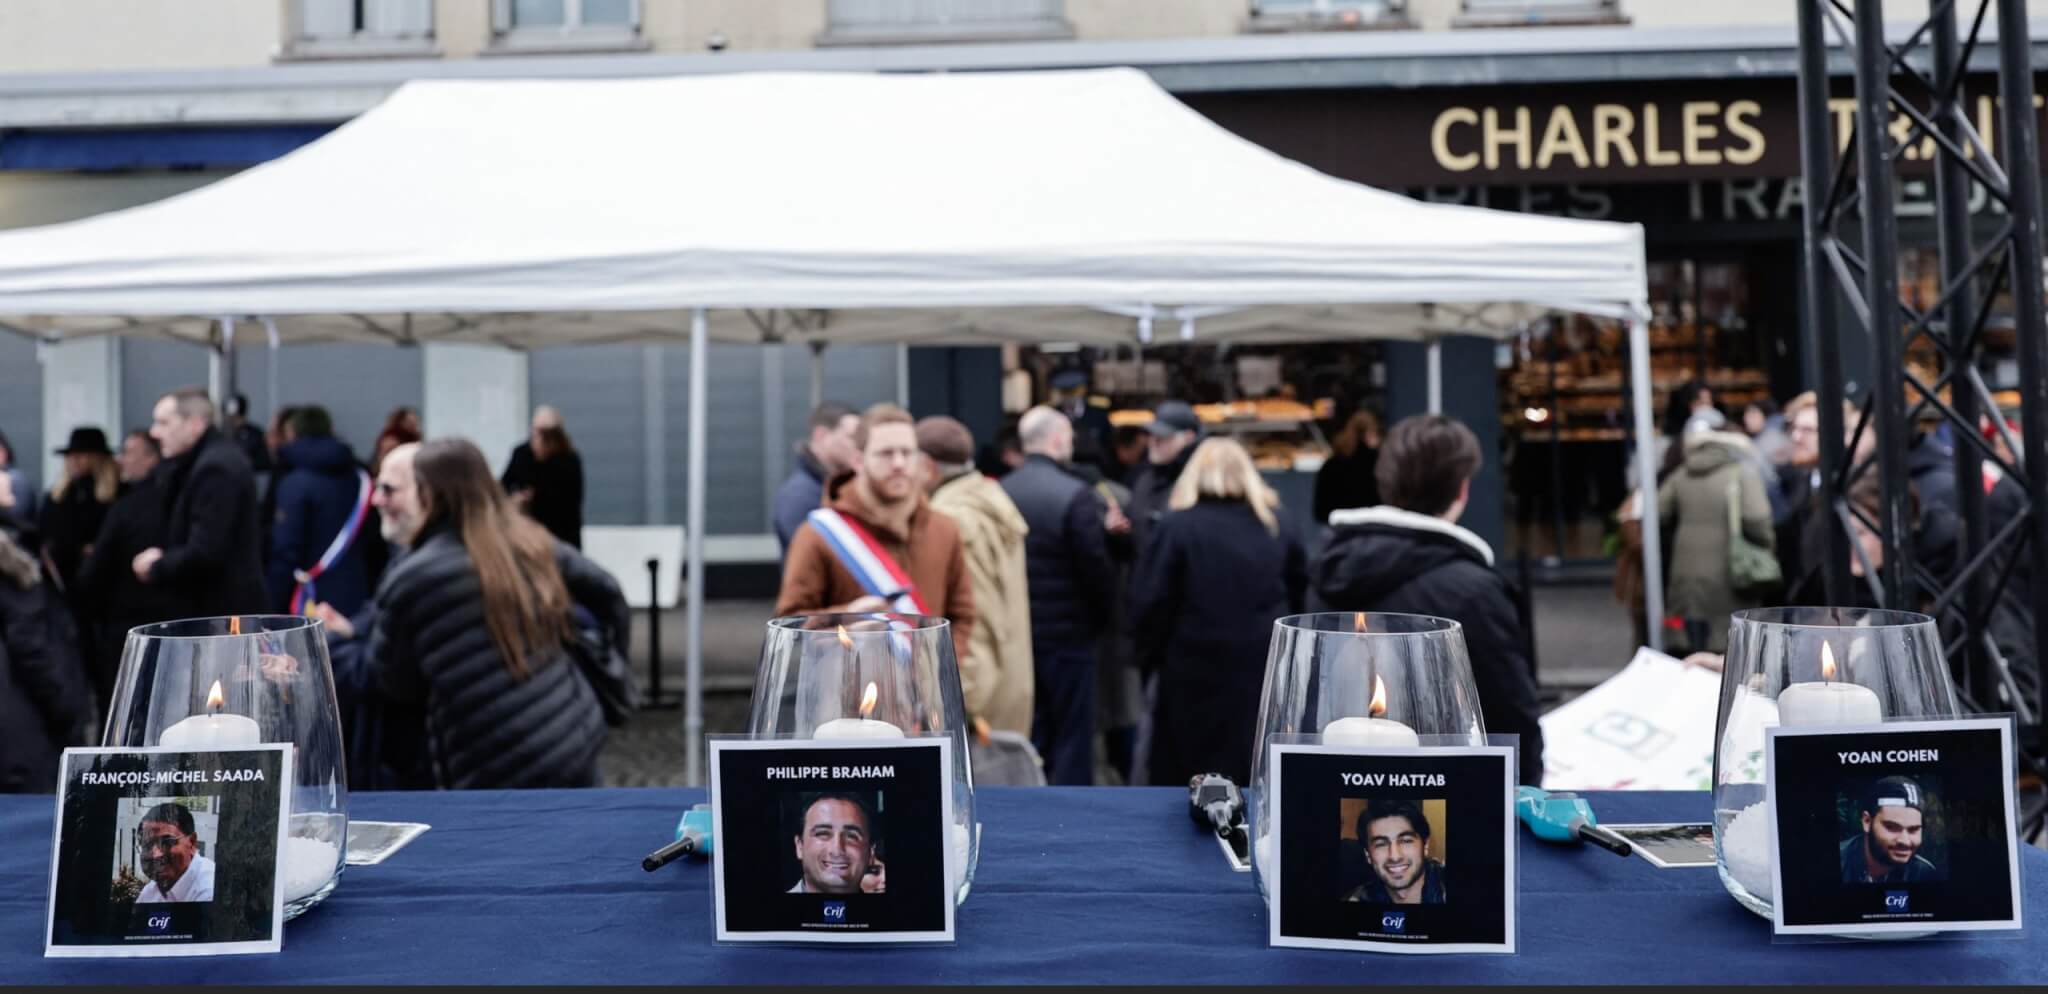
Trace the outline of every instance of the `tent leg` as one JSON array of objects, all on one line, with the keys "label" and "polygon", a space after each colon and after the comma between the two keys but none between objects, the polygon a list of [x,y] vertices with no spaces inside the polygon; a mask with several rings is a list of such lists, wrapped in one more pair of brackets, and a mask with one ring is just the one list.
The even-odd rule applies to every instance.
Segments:
[{"label": "tent leg", "polygon": [[281,344],[280,336],[274,320],[263,317],[262,322],[265,329],[267,344],[267,398],[266,411],[273,413],[283,406],[279,392],[278,351]]},{"label": "tent leg", "polygon": [[907,411],[910,406],[909,369],[908,345],[900,342],[896,347],[896,371],[897,405]]},{"label": "tent leg", "polygon": [[1636,456],[1643,551],[1645,618],[1649,647],[1662,652],[1664,601],[1660,521],[1656,506],[1657,482],[1655,448],[1655,425],[1652,413],[1653,384],[1651,376],[1647,319],[1640,313],[1630,319],[1629,337],[1630,375],[1636,434]]},{"label": "tent leg", "polygon": [[702,785],[703,717],[703,631],[704,555],[708,333],[705,309],[696,308],[691,315],[687,447],[686,574],[686,701],[684,718],[686,781],[690,786]]},{"label": "tent leg", "polygon": [[1441,339],[1432,337],[1427,343],[1426,361],[1427,377],[1427,411],[1431,414],[1439,414],[1443,413],[1442,378],[1442,360]]},{"label": "tent leg", "polygon": [[823,355],[826,345],[822,342],[812,342],[810,346],[811,353],[810,376],[810,407],[814,410],[823,403],[824,385],[824,370]]},{"label": "tent leg", "polygon": [[218,371],[210,376],[210,386],[214,387],[218,407],[224,410],[228,402],[238,391],[239,387],[234,336],[236,321],[233,317],[223,317],[220,321],[220,340],[213,357]]}]

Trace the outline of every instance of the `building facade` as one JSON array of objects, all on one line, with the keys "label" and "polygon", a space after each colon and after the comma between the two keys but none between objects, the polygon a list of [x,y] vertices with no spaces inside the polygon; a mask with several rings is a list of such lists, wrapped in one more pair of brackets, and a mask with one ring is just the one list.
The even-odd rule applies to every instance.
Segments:
[{"label": "building facade", "polygon": [[[1807,381],[1798,318],[1799,191],[1792,5],[1773,0],[856,0],[7,0],[0,16],[0,228],[49,223],[160,199],[286,153],[367,109],[408,79],[625,76],[762,70],[973,71],[1135,65],[1228,129],[1328,173],[1429,199],[1646,224],[1667,363],[1721,381],[1734,395],[1788,396]],[[392,406],[421,405],[431,434],[460,427],[500,459],[523,434],[528,404],[562,407],[592,479],[587,514],[595,524],[682,520],[687,351],[673,346],[609,346],[513,353],[476,347],[266,346],[244,326],[232,376],[260,419],[278,402],[324,402],[350,440],[366,446]],[[1544,456],[1517,465],[1563,467],[1573,514],[1617,500],[1620,425],[1601,423],[1608,388],[1597,328],[1567,328],[1542,343],[1465,349],[1473,390],[1448,391],[1454,412]],[[76,425],[139,426],[161,390],[228,377],[213,352],[149,339],[43,344],[0,333],[0,425],[46,486],[54,461],[35,459]],[[766,506],[811,402],[813,357],[803,348],[712,347],[709,522],[715,559],[772,559]],[[886,399],[955,412],[992,433],[1002,363],[969,350],[828,349],[822,393],[857,405]],[[1504,516],[1530,522],[1529,480],[1507,480],[1508,502],[1474,499],[1481,532],[1502,539]],[[1541,429],[1499,417],[1502,409],[1544,409]],[[1928,194],[1907,188],[1906,224]],[[2029,0],[2037,21],[2048,21],[2048,0]],[[1558,390],[1555,373],[1569,365],[1574,386]],[[1387,415],[1416,401],[1390,394]],[[1387,364],[1420,362],[1395,348]]]}]

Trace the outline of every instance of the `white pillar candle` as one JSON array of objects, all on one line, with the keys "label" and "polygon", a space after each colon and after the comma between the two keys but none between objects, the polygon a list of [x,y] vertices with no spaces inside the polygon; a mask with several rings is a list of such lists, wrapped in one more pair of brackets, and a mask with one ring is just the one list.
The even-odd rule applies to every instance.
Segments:
[{"label": "white pillar candle", "polygon": [[1789,685],[1777,698],[1780,721],[1784,726],[1805,725],[1876,724],[1882,722],[1884,714],[1881,702],[1875,693],[1868,688],[1851,683],[1834,682],[1835,666],[1831,647],[1823,642],[1821,651],[1822,663],[1821,668],[1822,682],[1802,682]]},{"label": "white pillar candle", "polygon": [[1420,745],[1417,733],[1407,725],[1387,719],[1354,716],[1337,719],[1324,728],[1321,734],[1321,740],[1324,745],[1413,747]]},{"label": "white pillar candle", "polygon": [[256,745],[262,742],[260,727],[255,721],[245,716],[222,712],[224,697],[220,681],[214,681],[207,702],[210,713],[190,716],[163,730],[159,739],[160,746],[190,750],[198,750]]},{"label": "white pillar candle", "polygon": [[812,735],[815,739],[899,739],[904,737],[903,731],[897,726],[886,721],[864,718],[838,718],[819,724]]}]

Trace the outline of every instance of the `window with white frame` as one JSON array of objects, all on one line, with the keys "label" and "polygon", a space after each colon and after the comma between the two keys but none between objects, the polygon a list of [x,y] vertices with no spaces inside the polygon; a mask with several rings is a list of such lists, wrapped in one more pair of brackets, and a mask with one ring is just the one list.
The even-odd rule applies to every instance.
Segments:
[{"label": "window with white frame", "polygon": [[494,0],[495,23],[501,36],[529,36],[588,34],[630,35],[638,32],[640,0]]},{"label": "window with white frame", "polygon": [[398,40],[423,40],[432,37],[433,0],[297,0],[298,36],[302,42],[345,42],[370,39],[383,41]]},{"label": "window with white frame", "polygon": [[1559,25],[1611,24],[1627,23],[1628,18],[1621,12],[1619,0],[1463,0],[1463,14],[1454,20],[1454,26],[1484,27],[1552,24]]},{"label": "window with white frame", "polygon": [[829,0],[827,5],[828,27],[820,42],[826,44],[866,44],[875,43],[1010,39],[1027,40],[1073,37],[1072,25],[1065,18],[1065,0]]},{"label": "window with white frame", "polygon": [[1346,30],[1413,26],[1407,15],[1407,0],[1252,0],[1249,25],[1253,31]]}]

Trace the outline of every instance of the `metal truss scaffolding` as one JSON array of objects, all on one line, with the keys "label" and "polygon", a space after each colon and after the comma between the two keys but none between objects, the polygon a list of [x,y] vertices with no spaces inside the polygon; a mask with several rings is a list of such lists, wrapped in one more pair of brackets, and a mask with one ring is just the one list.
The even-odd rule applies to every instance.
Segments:
[{"label": "metal truss scaffolding", "polygon": [[[1805,203],[1805,328],[1818,382],[1826,540],[1820,574],[1829,604],[1870,603],[1937,616],[1948,659],[1966,710],[2016,713],[2028,766],[2043,755],[2040,657],[2048,639],[2048,332],[2044,332],[2039,149],[2025,0],[1932,0],[1926,21],[1886,31],[1881,0],[1798,0],[1799,88]],[[1902,172],[1932,165],[1940,292],[1920,310],[1901,299],[1896,197]],[[1931,528],[1910,487],[1930,445],[1952,445],[1956,505],[1950,529]],[[1987,349],[2009,329],[2018,368],[2018,434],[2011,431],[1981,370]],[[1994,47],[1998,72],[1994,114],[1972,114],[1964,86],[1968,67]],[[1845,134],[1836,134],[1830,104],[1830,48],[1836,69],[1852,69],[1854,108]],[[1844,370],[1843,337],[1860,332],[1869,342],[1871,370]],[[1876,473],[1876,514],[1844,496]],[[1875,532],[1883,555],[1874,563],[1854,539],[1859,528]],[[1972,224],[1972,192],[1989,208]],[[1862,396],[1844,398],[1850,381],[1862,380]],[[2022,817],[2039,831],[2039,804]],[[1861,413],[1844,414],[1843,400],[1856,401]]]}]

